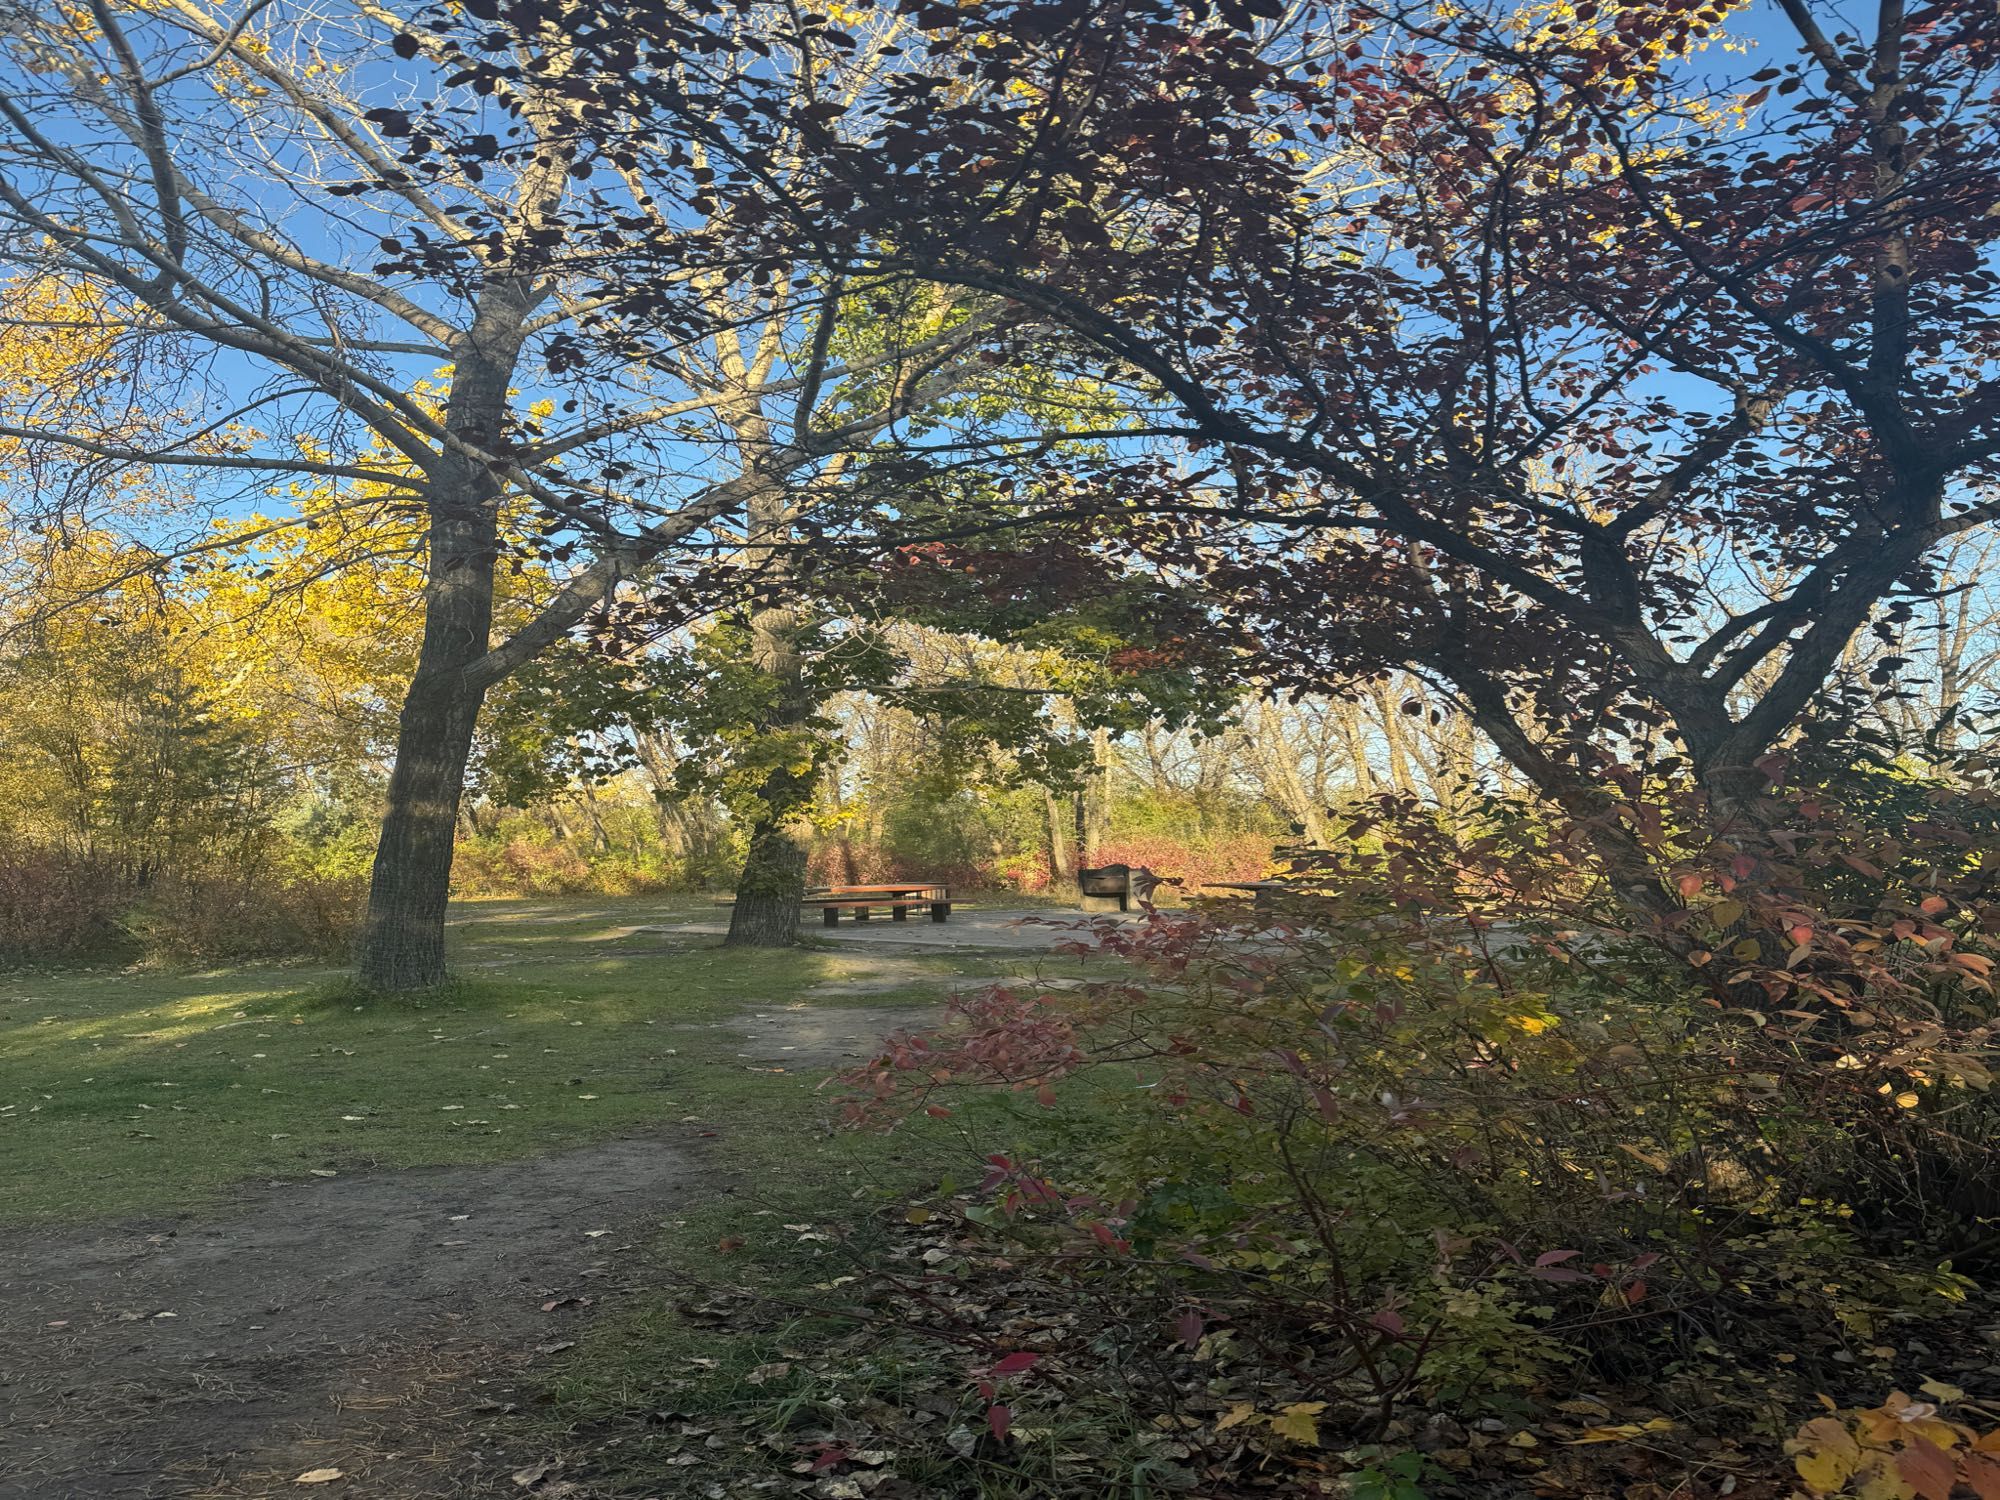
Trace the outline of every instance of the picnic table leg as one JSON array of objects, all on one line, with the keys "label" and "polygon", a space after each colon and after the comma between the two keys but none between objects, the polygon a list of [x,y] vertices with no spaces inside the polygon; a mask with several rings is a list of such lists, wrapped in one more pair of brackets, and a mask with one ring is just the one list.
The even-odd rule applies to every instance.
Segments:
[{"label": "picnic table leg", "polygon": [[892,906],[892,920],[900,922],[908,919],[909,908],[905,905],[898,904]]},{"label": "picnic table leg", "polygon": [[854,915],[857,922],[865,922],[869,920],[870,912],[867,905],[863,904],[856,906]]},{"label": "picnic table leg", "polygon": [[837,925],[838,915],[837,907],[829,905],[822,908],[822,915],[823,925],[827,927],[833,927]]},{"label": "picnic table leg", "polygon": [[950,902],[933,902],[930,907],[930,916],[932,921],[936,923],[943,923],[947,921],[950,910]]}]

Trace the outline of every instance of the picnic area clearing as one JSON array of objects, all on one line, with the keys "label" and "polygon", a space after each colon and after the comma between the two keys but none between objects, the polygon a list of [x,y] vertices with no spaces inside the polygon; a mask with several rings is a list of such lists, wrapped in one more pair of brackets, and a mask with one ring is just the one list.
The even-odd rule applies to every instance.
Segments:
[{"label": "picnic area clearing", "polygon": [[365,1001],[321,971],[255,968],[207,975],[14,973],[0,982],[0,1117],[7,1167],[0,1179],[0,1275],[9,1366],[1,1385],[0,1497],[266,1495],[303,1473],[338,1467],[365,1495],[483,1495],[553,1447],[545,1426],[519,1417],[592,1316],[645,1285],[656,1228],[692,1214],[755,1215],[766,1200],[846,1196],[858,1180],[899,1170],[887,1142],[829,1135],[827,1073],[865,1058],[885,1029],[929,1015],[950,990],[1023,965],[1022,954],[719,951],[705,936],[671,943],[650,930],[658,903],[515,901],[466,905],[454,918],[456,985],[422,1000]]}]

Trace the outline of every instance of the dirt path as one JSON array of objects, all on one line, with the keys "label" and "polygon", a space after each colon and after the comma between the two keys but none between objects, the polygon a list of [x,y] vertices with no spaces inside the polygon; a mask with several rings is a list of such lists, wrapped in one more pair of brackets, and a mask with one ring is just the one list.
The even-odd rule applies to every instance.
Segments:
[{"label": "dirt path", "polygon": [[640,1136],[533,1160],[476,1167],[419,1169],[264,1188],[223,1219],[115,1225],[52,1235],[12,1235],[0,1248],[0,1334],[10,1355],[0,1385],[6,1420],[0,1443],[0,1495],[9,1500],[281,1492],[305,1469],[338,1466],[351,1477],[349,1493],[397,1497],[480,1493],[477,1474],[441,1472],[426,1454],[374,1452],[364,1429],[455,1384],[477,1401],[482,1373],[503,1407],[520,1365],[564,1340],[583,1306],[558,1299],[614,1295],[650,1221],[714,1187],[686,1147]]},{"label": "dirt path", "polygon": [[[0,1500],[196,1500],[200,1497],[342,1494],[392,1500],[527,1494],[508,1477],[551,1456],[526,1449],[505,1415],[534,1363],[560,1353],[583,1317],[643,1281],[645,1243],[658,1220],[729,1186],[686,1140],[637,1135],[547,1157],[474,1167],[424,1168],[274,1185],[251,1191],[221,1215],[0,1234]],[[910,1008],[778,1007],[739,1018],[744,1057],[804,1067],[863,1057],[881,1031],[914,1018]],[[294,1485],[301,1472],[338,1467],[346,1479],[323,1490]],[[534,1494],[583,1496],[555,1475]]]}]

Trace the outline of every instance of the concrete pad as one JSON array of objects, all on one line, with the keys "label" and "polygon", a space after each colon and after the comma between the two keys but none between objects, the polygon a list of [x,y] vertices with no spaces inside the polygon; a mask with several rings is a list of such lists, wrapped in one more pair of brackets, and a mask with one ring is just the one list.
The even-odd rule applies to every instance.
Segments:
[{"label": "concrete pad", "polygon": [[[1140,912],[1085,917],[1084,913],[1051,908],[954,910],[945,924],[922,919],[894,922],[885,918],[859,923],[845,917],[831,929],[813,922],[801,928],[807,936],[836,943],[885,948],[1047,950],[1082,935],[1075,924],[1108,920],[1123,923],[1144,921]],[[726,912],[715,916],[644,927],[643,931],[674,936],[725,935],[729,927]]]}]

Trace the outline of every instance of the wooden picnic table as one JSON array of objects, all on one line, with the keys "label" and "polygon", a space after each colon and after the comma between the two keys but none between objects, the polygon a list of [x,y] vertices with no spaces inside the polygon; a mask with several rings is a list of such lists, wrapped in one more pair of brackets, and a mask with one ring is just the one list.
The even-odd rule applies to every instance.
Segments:
[{"label": "wooden picnic table", "polygon": [[948,920],[952,902],[948,886],[939,882],[908,881],[837,885],[811,890],[806,895],[804,904],[819,907],[824,926],[837,926],[838,913],[844,909],[853,911],[856,922],[869,920],[871,907],[889,906],[892,920],[905,922],[912,906],[928,906],[932,922],[942,923]]},{"label": "wooden picnic table", "polygon": [[1276,895],[1290,888],[1283,881],[1269,880],[1245,882],[1204,882],[1204,889],[1217,889],[1247,892],[1253,895],[1253,910],[1259,914],[1267,914],[1273,909]]},{"label": "wooden picnic table", "polygon": [[941,883],[927,881],[906,881],[878,883],[851,883],[813,888],[813,895],[853,895],[876,894],[890,895],[927,892],[947,889]]}]

